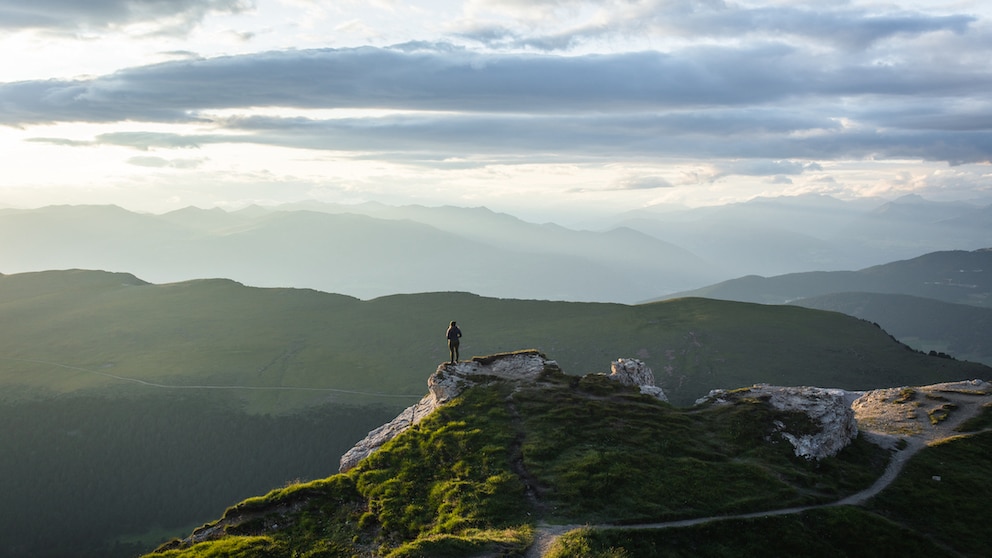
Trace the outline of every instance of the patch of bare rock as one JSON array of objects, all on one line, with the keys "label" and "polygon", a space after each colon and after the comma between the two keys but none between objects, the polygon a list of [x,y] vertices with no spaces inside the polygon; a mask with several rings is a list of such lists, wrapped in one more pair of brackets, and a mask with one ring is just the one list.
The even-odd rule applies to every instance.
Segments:
[{"label": "patch of bare rock", "polygon": [[992,382],[976,379],[923,386],[909,386],[880,389],[865,392],[851,404],[861,426],[875,443],[891,448],[901,439],[910,439],[928,443],[954,435],[954,427],[977,413],[983,405],[992,404]]},{"label": "patch of bare rock", "polygon": [[780,421],[774,423],[777,433],[792,444],[796,456],[816,460],[836,455],[858,435],[858,423],[851,407],[850,394],[846,390],[803,386],[799,387],[788,387],[759,384],[751,387],[732,390],[714,390],[695,403],[700,404],[710,402],[716,404],[726,404],[744,397],[753,398],[767,403],[777,410],[804,413],[818,427],[816,432],[789,431],[790,427]]}]

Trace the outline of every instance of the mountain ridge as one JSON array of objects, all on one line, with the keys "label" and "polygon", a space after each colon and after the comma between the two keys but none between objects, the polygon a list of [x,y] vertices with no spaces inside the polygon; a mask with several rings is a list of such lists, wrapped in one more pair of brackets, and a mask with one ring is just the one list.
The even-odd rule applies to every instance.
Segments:
[{"label": "mountain ridge", "polygon": [[[11,211],[0,214],[0,235],[20,241],[0,245],[0,265],[7,273],[74,268],[125,270],[159,283],[206,277],[226,277],[255,286],[313,288],[367,299],[402,292],[466,290],[499,297],[589,301],[606,300],[636,301],[715,277],[710,265],[691,253],[637,231],[602,232],[580,231],[528,223],[488,211],[466,215],[467,210],[455,209],[456,218],[430,219],[446,209],[428,210],[429,216],[416,219],[417,214],[389,214],[389,218],[358,213],[310,210],[222,212],[187,208],[163,215],[137,214],[115,206],[51,206],[33,210]],[[618,266],[627,266],[632,272],[617,272]]]},{"label": "mountain ridge", "polygon": [[911,295],[954,303],[987,306],[992,304],[992,247],[973,250],[951,250],[928,253],[914,258],[875,265],[856,271],[822,271],[793,273],[769,277],[753,275],[726,281],[698,289],[673,294],[660,300],[689,296],[699,296],[768,304],[784,304],[797,299],[842,292],[873,292]]},{"label": "mountain ridge", "polygon": [[[865,468],[858,482],[840,489],[838,500],[815,498],[804,505],[767,508],[772,502],[744,504],[743,512],[706,515],[690,505],[682,513],[690,519],[663,523],[637,521],[602,501],[607,513],[581,504],[583,490],[596,498],[611,497],[634,507],[626,485],[642,477],[645,457],[625,461],[627,437],[642,436],[637,429],[623,426],[632,410],[670,419],[694,416],[670,410],[664,403],[653,402],[603,375],[592,374],[566,381],[553,361],[543,360],[535,367],[519,359],[545,358],[534,351],[485,357],[478,362],[493,363],[508,359],[510,370],[487,376],[432,411],[345,472],[320,481],[285,488],[232,506],[221,519],[203,526],[185,540],[174,540],[147,556],[166,557],[197,556],[239,543],[264,546],[272,556],[318,551],[366,556],[454,556],[525,555],[529,557],[574,555],[549,543],[547,533],[571,532],[587,537],[592,523],[613,531],[626,522],[635,524],[638,531],[685,528],[707,523],[805,513],[834,506],[860,506],[890,485],[908,459],[925,446],[922,439],[946,439],[967,420],[992,407],[992,384],[978,380],[933,386],[872,391],[839,398],[839,404],[847,408],[848,420],[868,429],[874,439],[902,439],[909,449],[898,449],[884,472],[873,461],[882,455],[861,437],[855,439],[856,450],[844,450],[836,457],[823,457],[835,467]],[[546,416],[539,428],[527,417],[545,407],[530,408],[535,401],[552,401],[590,410],[597,400],[613,409],[592,419],[620,418],[612,438],[597,441],[599,453],[610,449],[611,460],[619,461],[609,474],[623,478],[610,482],[593,468],[578,475],[551,476],[543,461],[564,459],[533,440],[544,429],[555,433],[567,447],[582,446],[572,439],[577,429],[561,430],[561,416]],[[719,428],[717,417],[743,413],[734,420],[757,426],[762,440],[747,443],[771,449],[786,428],[808,433],[827,428],[812,421],[813,411],[776,413],[760,387],[721,392],[690,413],[715,419],[707,428]],[[910,401],[929,401],[922,409],[933,425],[907,437],[907,427],[879,417],[902,417],[900,406]],[[487,431],[497,425],[472,413],[485,413],[483,405],[507,406],[511,435]],[[469,474],[468,453],[485,443],[486,471],[481,476]],[[486,486],[505,493],[484,492],[501,503],[476,507],[467,495]],[[421,497],[446,489],[453,471],[459,496],[449,492],[443,503]],[[389,501],[399,498],[408,515],[393,517]],[[320,529],[303,525],[301,517],[321,516]],[[764,448],[749,457],[737,456],[744,463],[764,460]],[[815,468],[821,484],[834,476],[827,469]],[[776,465],[783,472],[804,462],[787,460]],[[626,510],[646,519],[663,511]],[[449,374],[452,365],[442,364],[432,377]],[[695,467],[707,466],[710,458],[698,453]],[[805,391],[812,405],[819,405],[813,392]],[[859,543],[869,544],[871,536],[861,533]],[[652,494],[655,489],[641,483],[640,491]],[[699,487],[685,488],[699,499]],[[513,371],[514,365],[536,371]],[[529,509],[525,516],[511,506]],[[410,507],[417,509],[416,519],[409,516]],[[679,475],[690,476],[689,469],[680,469]],[[563,482],[577,483],[582,487],[567,487]],[[579,429],[593,427],[587,419]],[[677,438],[669,427],[661,431]],[[469,436],[482,439],[469,445]]]},{"label": "mountain ridge", "polygon": [[[19,242],[0,245],[0,270],[10,273],[51,269],[81,268],[129,271],[157,283],[204,277],[227,277],[254,286],[313,288],[367,299],[399,292],[459,290],[507,298],[637,303],[745,275],[767,276],[809,271],[855,269],[951,249],[974,250],[988,246],[992,205],[946,204],[918,199],[843,201],[823,195],[754,199],[745,203],[673,211],[648,208],[589,222],[581,227],[534,223],[486,208],[328,204],[312,202],[269,207],[251,206],[229,212],[217,209],[184,208],[160,215],[134,212],[107,206],[57,206],[0,212],[0,233]],[[339,217],[348,214],[372,218],[361,232],[342,229]],[[300,217],[307,227],[269,222],[275,213]],[[391,241],[407,244],[408,252],[390,251]],[[248,239],[265,239],[266,250],[258,250]],[[225,234],[239,230],[246,236]],[[347,264],[342,257],[358,258]],[[426,235],[424,225],[436,232]],[[469,273],[481,267],[486,273]]]},{"label": "mountain ridge", "polygon": [[[529,344],[541,350],[558,353],[563,366],[574,369],[618,353],[642,359],[656,372],[659,385],[676,404],[688,404],[713,388],[760,382],[785,385],[813,377],[839,388],[864,389],[891,383],[929,383],[978,374],[984,365],[924,356],[893,340],[885,331],[866,321],[836,313],[792,307],[689,298],[639,305],[497,299],[456,292],[390,296],[368,301],[305,289],[263,289],[221,279],[162,284],[144,283],[132,275],[81,271],[7,275],[0,278],[0,316],[6,326],[0,329],[0,355],[50,362],[98,372],[112,370],[115,375],[165,384],[321,388],[342,390],[338,398],[354,399],[345,392],[381,392],[375,386],[390,385],[395,393],[415,394],[420,381],[415,371],[448,354],[436,330],[455,317],[464,325],[463,351],[498,352]],[[45,385],[53,372],[41,374],[44,365],[12,361],[0,373],[0,385]],[[115,381],[94,373],[73,375],[74,389],[106,386]],[[304,391],[271,397],[270,404],[307,400]],[[309,398],[330,396],[333,392],[317,392]],[[264,399],[245,393],[246,400]]]}]

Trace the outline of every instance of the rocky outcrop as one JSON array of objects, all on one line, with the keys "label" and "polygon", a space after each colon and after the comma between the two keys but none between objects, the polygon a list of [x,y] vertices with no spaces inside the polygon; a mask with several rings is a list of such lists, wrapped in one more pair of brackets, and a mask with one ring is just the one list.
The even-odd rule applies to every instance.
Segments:
[{"label": "rocky outcrop", "polygon": [[630,359],[620,358],[611,363],[611,373],[608,377],[624,385],[639,387],[641,393],[653,396],[667,403],[668,399],[663,390],[655,385],[655,379],[652,371],[648,366],[638,359]]},{"label": "rocky outcrop", "polygon": [[550,370],[559,370],[557,363],[534,350],[529,350],[511,353],[504,353],[483,357],[476,357],[469,361],[462,361],[452,364],[443,362],[428,379],[428,393],[417,403],[407,408],[391,421],[370,432],[367,436],[341,457],[339,468],[340,473],[349,470],[388,441],[419,422],[440,406],[456,397],[470,387],[495,379],[528,382],[535,382],[543,372]]},{"label": "rocky outcrop", "polygon": [[[442,363],[428,379],[428,393],[417,403],[407,408],[391,421],[370,432],[367,436],[342,456],[339,466],[339,472],[348,471],[391,439],[418,423],[440,406],[456,397],[472,386],[483,384],[495,379],[526,383],[538,381],[543,373],[550,371],[561,372],[557,364],[534,349],[510,353],[502,353],[454,363]],[[652,370],[639,360],[620,358],[612,363],[612,372],[608,377],[623,384],[640,388],[641,392],[667,402],[664,392],[655,386]]]},{"label": "rocky outcrop", "polygon": [[766,402],[776,410],[805,413],[816,427],[817,432],[790,431],[790,427],[781,421],[774,421],[773,431],[793,444],[795,455],[816,460],[835,455],[850,443],[858,434],[857,422],[851,403],[854,396],[844,390],[813,387],[786,387],[762,385],[756,385],[752,387],[734,390],[714,390],[696,402],[726,403],[746,397]]}]

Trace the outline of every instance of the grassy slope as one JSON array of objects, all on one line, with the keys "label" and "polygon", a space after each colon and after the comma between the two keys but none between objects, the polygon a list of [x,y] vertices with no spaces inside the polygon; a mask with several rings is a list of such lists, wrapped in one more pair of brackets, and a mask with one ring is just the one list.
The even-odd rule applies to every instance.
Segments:
[{"label": "grassy slope", "polygon": [[610,361],[621,356],[642,358],[654,370],[658,382],[675,404],[688,404],[714,387],[735,387],[760,382],[790,385],[808,384],[855,389],[895,385],[923,384],[989,375],[986,367],[920,355],[891,340],[884,332],[863,321],[829,312],[699,299],[683,299],[637,306],[493,299],[462,293],[399,295],[366,301],[309,290],[249,288],[223,279],[150,286],[126,274],[75,271],[0,276],[0,385],[64,392],[92,389],[108,390],[138,387],[107,374],[173,385],[229,385],[334,389],[408,396],[394,399],[333,392],[271,391],[240,392],[260,411],[280,411],[327,399],[351,403],[382,402],[405,405],[424,393],[425,375],[447,356],[441,333],[452,318],[458,320],[464,332],[462,357],[534,347],[558,359],[563,369],[574,374],[607,370]]},{"label": "grassy slope", "polygon": [[[549,558],[563,558],[567,556],[608,557],[627,556],[702,557],[792,555],[813,556],[895,556],[908,557],[955,556],[984,557],[992,546],[992,537],[987,526],[988,506],[992,493],[988,480],[992,470],[988,456],[992,453],[992,433],[986,431],[967,437],[959,437],[925,449],[911,460],[897,480],[864,507],[842,507],[814,510],[797,515],[728,521],[687,528],[638,532],[611,530],[575,532],[564,537]],[[988,428],[992,421],[992,408],[987,408],[982,418],[975,422],[975,428]]]},{"label": "grassy slope", "polygon": [[505,382],[474,388],[380,450],[351,471],[316,482],[288,487],[236,505],[217,526],[227,534],[221,539],[187,547],[176,543],[150,556],[161,557],[207,557],[241,545],[263,545],[269,556],[466,556],[480,551],[518,553],[529,544],[534,523],[542,520],[565,523],[634,522],[717,515],[833,500],[869,485],[884,466],[885,452],[860,440],[835,458],[812,464],[794,456],[790,445],[771,434],[774,420],[799,420],[749,399],[734,406],[680,410],[598,376],[569,377],[550,370],[542,387],[519,389]]},{"label": "grassy slope", "polygon": [[561,538],[546,558],[564,558],[578,556],[586,558],[630,558],[644,556],[671,558],[725,558],[771,556],[801,556],[805,558],[827,558],[877,556],[908,558],[949,558],[959,555],[938,546],[924,536],[878,516],[851,506],[812,510],[799,514],[761,518],[728,520],[684,528],[646,531],[584,530],[567,534]]},{"label": "grassy slope", "polygon": [[903,295],[874,293],[836,293],[792,302],[799,306],[841,312],[877,323],[900,340],[913,347],[926,352],[932,350],[952,354],[956,357],[992,365],[992,338],[988,335],[992,328],[992,309],[962,304],[954,304],[931,299]]}]

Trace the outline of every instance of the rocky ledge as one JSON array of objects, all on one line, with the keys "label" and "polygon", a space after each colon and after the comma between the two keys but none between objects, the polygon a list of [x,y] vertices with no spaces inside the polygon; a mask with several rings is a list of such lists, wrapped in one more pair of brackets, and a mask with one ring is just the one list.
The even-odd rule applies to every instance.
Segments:
[{"label": "rocky ledge", "polygon": [[[396,418],[374,430],[341,457],[339,472],[348,471],[388,441],[421,421],[436,409],[459,395],[468,388],[495,380],[535,383],[547,372],[561,372],[557,362],[548,359],[537,350],[526,350],[517,352],[496,354],[453,363],[442,363],[428,379],[428,393],[420,401],[404,410]],[[667,402],[664,392],[654,385],[653,372],[640,360],[620,358],[613,362],[608,377],[625,385],[639,387],[641,392]]]},{"label": "rocky ledge", "polygon": [[[858,436],[858,424],[851,404],[861,393],[814,387],[781,387],[762,384],[733,390],[713,390],[696,404],[728,404],[747,398],[763,401],[779,411],[802,413],[810,419],[806,424],[789,425],[777,420],[771,425],[773,433],[790,442],[797,456],[817,460],[835,455]],[[538,383],[546,372],[560,372],[559,365],[534,349],[473,358],[469,361],[441,364],[428,379],[428,393],[420,401],[404,410],[396,418],[374,430],[341,457],[339,471],[348,471],[391,439],[420,422],[437,408],[458,396],[470,387],[497,380],[525,383]],[[642,393],[667,401],[662,389],[655,386],[652,370],[637,359],[619,358],[611,363],[611,373],[605,376],[622,384],[639,388]]]},{"label": "rocky ledge", "polygon": [[813,433],[802,431],[790,432],[790,427],[780,421],[774,422],[775,431],[793,445],[796,456],[817,460],[835,455],[850,443],[858,434],[858,425],[851,403],[862,394],[838,389],[811,387],[787,387],[759,384],[751,387],[732,390],[713,390],[706,396],[696,401],[696,405],[706,403],[723,404],[730,403],[744,397],[765,401],[775,409],[782,411],[803,413],[816,425],[817,431]]}]

